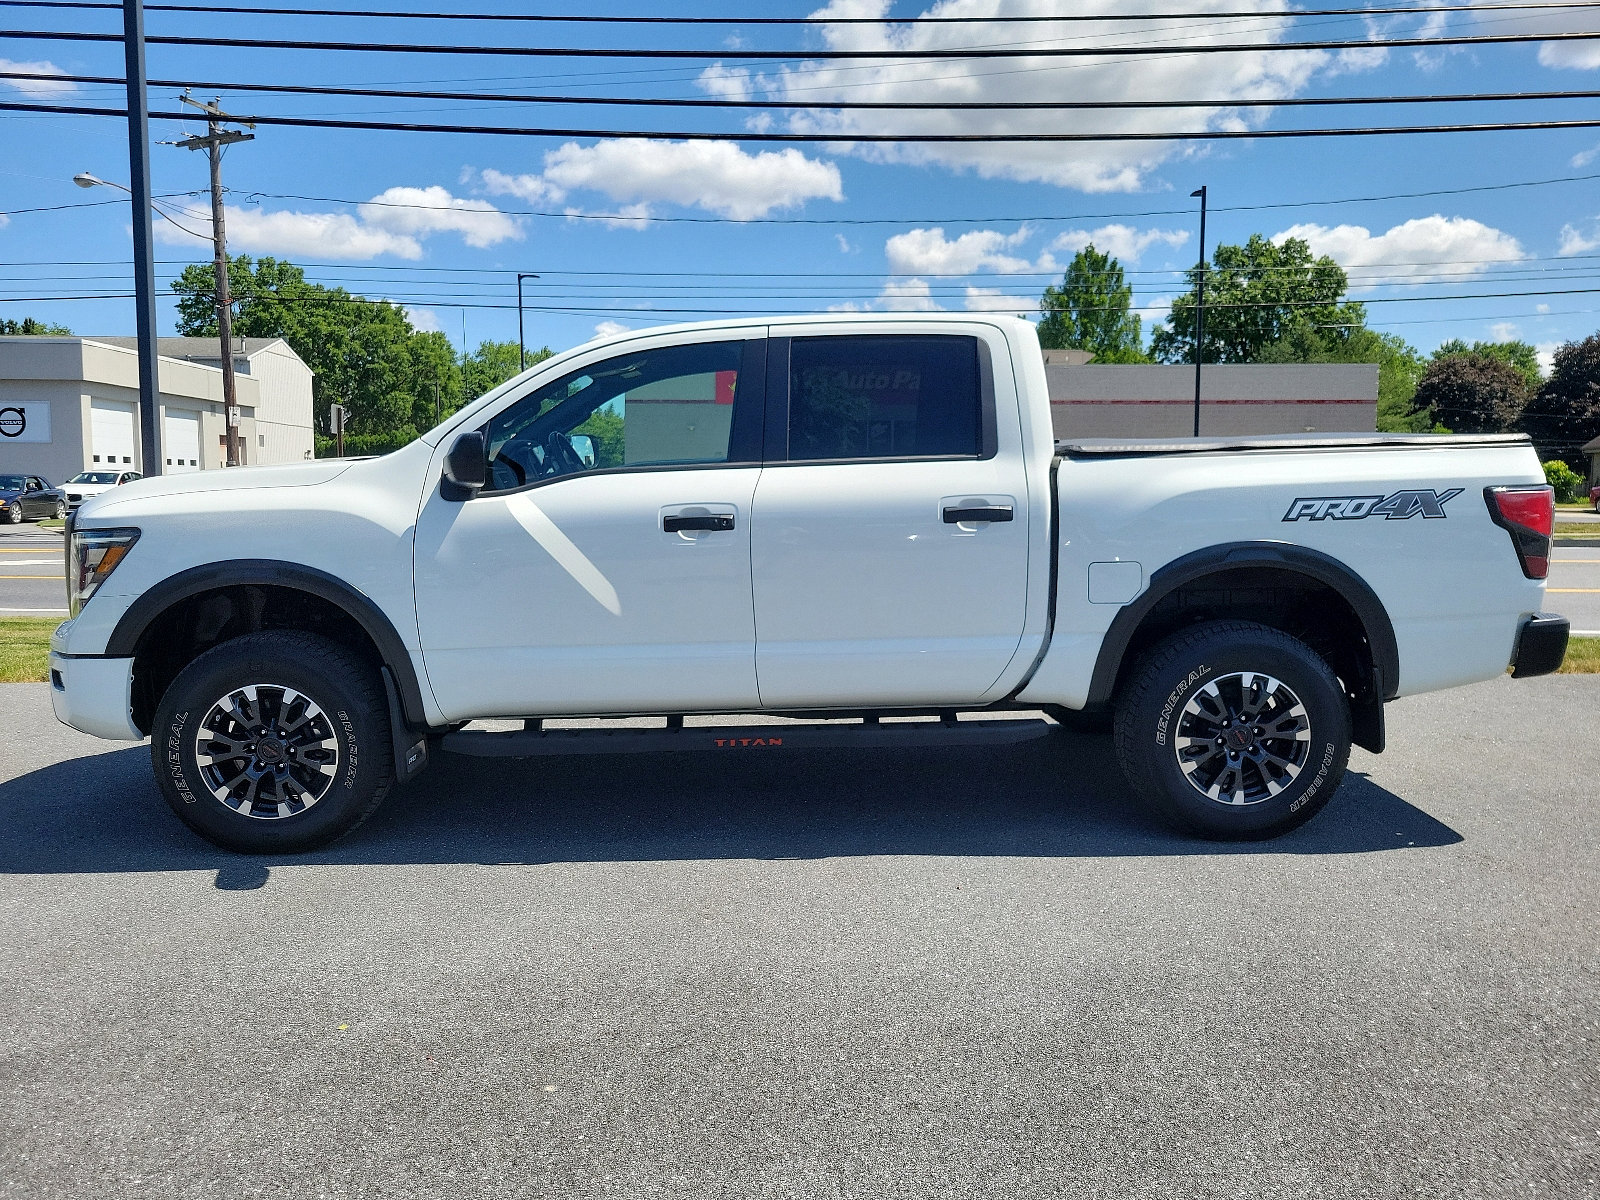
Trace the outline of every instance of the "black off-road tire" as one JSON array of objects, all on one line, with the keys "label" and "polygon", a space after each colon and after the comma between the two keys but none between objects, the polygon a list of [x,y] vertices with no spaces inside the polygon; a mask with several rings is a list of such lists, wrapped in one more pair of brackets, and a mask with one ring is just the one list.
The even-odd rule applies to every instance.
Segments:
[{"label": "black off-road tire", "polygon": [[[293,853],[324,846],[356,828],[379,807],[393,783],[393,758],[386,701],[378,672],[357,656],[323,637],[293,631],[271,631],[240,636],[202,654],[176,677],[157,706],[150,744],[157,783],[172,810],[189,828],[220,847],[244,853]],[[266,731],[261,736],[237,740],[257,747],[254,754],[216,759],[198,749],[203,728],[228,731],[205,745],[214,753],[247,727]],[[245,798],[220,798],[214,789],[236,770],[286,774],[296,774],[287,785],[267,778],[253,794],[249,778],[238,786]],[[234,709],[260,718],[257,724],[231,723],[221,706],[233,698],[238,705],[246,687],[257,687],[256,700]],[[299,721],[301,743],[276,734]],[[305,778],[320,791],[306,804]],[[275,707],[289,714],[280,719],[270,716]],[[270,801],[289,796],[282,808]]]},{"label": "black off-road tire", "polygon": [[[1167,638],[1142,656],[1115,705],[1114,740],[1120,764],[1132,788],[1167,821],[1183,831],[1215,840],[1258,840],[1276,837],[1303,824],[1328,803],[1343,777],[1352,743],[1348,700],[1329,666],[1302,641],[1269,627],[1241,620],[1203,623]],[[1273,696],[1259,701],[1270,718],[1265,724],[1236,719],[1270,691]],[[1229,737],[1247,737],[1252,743],[1233,752]],[[1284,730],[1284,736],[1256,738],[1254,733]],[[1295,718],[1290,700],[1297,701],[1304,715]],[[1209,782],[1220,790],[1215,797],[1202,787]]]}]

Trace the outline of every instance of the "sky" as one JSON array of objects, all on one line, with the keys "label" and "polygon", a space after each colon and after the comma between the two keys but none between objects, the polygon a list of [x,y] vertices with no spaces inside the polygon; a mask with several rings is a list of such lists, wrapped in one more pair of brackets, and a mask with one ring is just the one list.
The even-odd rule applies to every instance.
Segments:
[{"label": "sky", "polygon": [[[816,311],[1029,310],[1086,242],[1120,259],[1149,334],[1197,257],[1197,187],[1208,188],[1207,249],[1259,235],[1302,238],[1343,265],[1372,325],[1429,352],[1445,339],[1530,341],[1542,355],[1600,329],[1600,128],[1331,138],[1007,144],[880,144],[849,137],[894,132],[1237,130],[1600,119],[1600,100],[1574,97],[1509,102],[1267,109],[1242,103],[1269,98],[1600,91],[1600,41],[1333,51],[1195,53],[1205,45],[1600,30],[1600,10],[1294,17],[1280,0],[1090,0],[1061,8],[1044,0],[835,0],[825,8],[772,1],[758,15],[872,18],[861,25],[666,27],[149,12],[148,34],[467,45],[714,49],[710,60],[437,55],[151,45],[150,78],[236,85],[196,91],[234,113],[574,129],[727,132],[728,140],[690,141],[262,127],[224,156],[229,251],[290,259],[317,281],[404,304],[418,328],[442,330],[457,346],[517,338],[516,273],[537,273],[524,283],[526,343],[560,350],[614,330],[717,317]],[[129,180],[125,123],[118,117],[2,113],[0,128],[0,317],[37,316],[85,333],[133,333],[131,227],[125,194],[73,186],[79,171],[119,184]],[[48,74],[121,76],[121,44],[1,38],[0,100],[121,107],[121,86],[52,82]],[[155,189],[169,218],[156,221],[161,292],[186,263],[210,260],[205,155],[160,143],[152,149]],[[605,97],[715,97],[816,107],[706,110],[266,94],[237,87],[249,82]],[[1223,100],[1233,107],[1101,112],[875,111],[828,109],[837,100],[1060,101]],[[818,60],[816,51],[982,47],[1171,46],[1154,55],[970,60]],[[7,29],[121,32],[116,12],[3,9]],[[1080,15],[1185,14],[1162,21],[909,26],[916,16],[992,17],[1054,11]],[[729,3],[609,3],[601,10],[574,5],[539,11],[734,17],[750,11]],[[838,136],[812,144],[739,142],[738,133],[790,130]],[[203,128],[161,119],[151,136],[165,143]],[[150,108],[175,111],[180,87],[151,86]],[[528,12],[506,0],[475,0],[471,12]],[[161,332],[173,332],[174,302],[161,298]],[[751,49],[794,52],[777,60],[740,58]]]}]

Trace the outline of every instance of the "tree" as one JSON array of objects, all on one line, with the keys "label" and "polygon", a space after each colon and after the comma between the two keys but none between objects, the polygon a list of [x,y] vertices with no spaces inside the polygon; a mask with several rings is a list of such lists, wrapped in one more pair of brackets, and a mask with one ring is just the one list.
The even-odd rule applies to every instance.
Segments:
[{"label": "tree", "polygon": [[1071,348],[1091,351],[1098,363],[1149,362],[1142,350],[1142,320],[1130,311],[1132,289],[1125,284],[1123,268],[1115,257],[1098,252],[1091,243],[1077,253],[1064,274],[1061,286],[1047,286],[1039,302],[1043,318],[1037,327],[1042,347],[1053,349]]},{"label": "tree", "polygon": [[1379,367],[1376,426],[1380,432],[1428,432],[1435,426],[1426,409],[1416,407],[1415,395],[1425,364],[1419,353],[1399,336],[1363,329],[1351,331],[1336,341],[1307,326],[1301,326],[1262,349],[1255,361],[1265,363],[1372,363]]},{"label": "tree", "polygon": [[[1257,361],[1264,348],[1302,330],[1314,332],[1330,346],[1339,346],[1366,325],[1364,305],[1343,300],[1348,277],[1331,257],[1314,258],[1306,241],[1290,238],[1279,245],[1256,233],[1243,246],[1219,245],[1207,270],[1204,362],[1241,363]],[[1173,363],[1193,362],[1199,266],[1186,272],[1192,290],[1176,299],[1165,323],[1155,329],[1150,353],[1159,361]]]},{"label": "tree", "polygon": [[1417,386],[1416,403],[1435,422],[1456,433],[1492,433],[1508,431],[1515,426],[1530,398],[1526,380],[1518,369],[1501,359],[1485,355],[1469,353],[1448,355],[1429,364]]},{"label": "tree", "polygon": [[19,321],[14,319],[0,319],[0,336],[70,336],[73,330],[63,325],[38,321],[31,317],[26,317]]},{"label": "tree", "polygon": [[[464,355],[461,360],[463,398],[468,401],[477,399],[521,372],[521,351],[517,342],[505,341],[483,341],[471,355]],[[527,362],[530,367],[552,356],[553,351],[547,346],[527,353]]]},{"label": "tree", "polygon": [[1432,358],[1436,360],[1453,355],[1469,353],[1499,359],[1516,368],[1524,377],[1530,392],[1535,392],[1543,385],[1543,375],[1538,362],[1537,350],[1531,345],[1521,341],[1491,342],[1478,341],[1469,346],[1461,339],[1452,339],[1440,345],[1433,353]]},{"label": "tree", "polygon": [[1555,351],[1551,376],[1523,411],[1518,427],[1532,437],[1542,457],[1558,458],[1579,469],[1584,467],[1580,446],[1600,435],[1600,332],[1579,341],[1565,344]]}]

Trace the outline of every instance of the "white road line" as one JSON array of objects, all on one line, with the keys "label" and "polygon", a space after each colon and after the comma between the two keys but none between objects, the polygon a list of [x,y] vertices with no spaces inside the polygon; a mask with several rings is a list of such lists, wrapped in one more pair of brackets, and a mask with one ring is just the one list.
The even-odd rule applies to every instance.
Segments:
[{"label": "white road line", "polygon": [[0,612],[23,613],[38,613],[58,615],[67,615],[67,609],[49,608],[16,608],[0,607]]},{"label": "white road line", "polygon": [[59,557],[55,558],[0,560],[0,568],[4,568],[26,566],[55,565],[59,564]]}]

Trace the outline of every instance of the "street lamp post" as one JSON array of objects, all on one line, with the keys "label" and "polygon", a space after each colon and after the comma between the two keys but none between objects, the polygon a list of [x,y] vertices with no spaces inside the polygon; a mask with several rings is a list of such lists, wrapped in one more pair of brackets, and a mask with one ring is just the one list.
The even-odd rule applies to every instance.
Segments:
[{"label": "street lamp post", "polygon": [[517,297],[519,340],[519,370],[526,370],[526,358],[523,317],[523,280],[528,278],[539,279],[540,275],[533,273],[519,273],[517,275]]},{"label": "street lamp post", "polygon": [[1205,245],[1206,239],[1205,231],[1207,204],[1207,188],[1203,186],[1190,195],[1200,199],[1199,262],[1197,288],[1195,351],[1194,357],[1195,373],[1193,421],[1193,436],[1198,438],[1200,433],[1201,390],[1201,375],[1203,352],[1206,257]]}]

